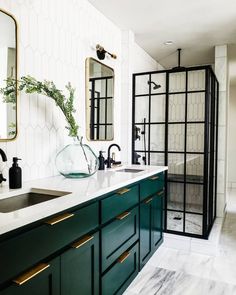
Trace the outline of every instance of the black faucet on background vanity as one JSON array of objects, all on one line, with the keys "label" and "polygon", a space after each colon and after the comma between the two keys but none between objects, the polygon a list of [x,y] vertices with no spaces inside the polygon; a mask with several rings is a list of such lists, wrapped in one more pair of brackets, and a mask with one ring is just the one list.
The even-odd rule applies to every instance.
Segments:
[{"label": "black faucet on background vanity", "polygon": [[110,155],[110,151],[113,146],[116,147],[117,147],[118,150],[121,151],[121,149],[119,145],[117,144],[111,144],[108,148],[108,156],[105,162],[105,163],[107,166],[107,168],[111,168],[112,163],[113,164],[118,165],[122,163],[119,161],[115,161]]}]

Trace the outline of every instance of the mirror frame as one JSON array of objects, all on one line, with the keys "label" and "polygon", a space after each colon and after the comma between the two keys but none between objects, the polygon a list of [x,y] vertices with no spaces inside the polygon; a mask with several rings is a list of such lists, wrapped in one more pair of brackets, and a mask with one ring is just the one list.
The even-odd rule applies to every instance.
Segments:
[{"label": "mirror frame", "polygon": [[86,137],[88,141],[92,141],[97,142],[101,141],[104,142],[114,141],[114,102],[113,105],[113,134],[112,138],[108,140],[104,139],[98,139],[96,140],[90,139],[90,130],[89,126],[90,122],[90,117],[89,94],[89,73],[90,63],[89,65],[90,60],[96,61],[98,63],[108,68],[113,71],[113,94],[113,98],[114,100],[115,86],[115,72],[113,68],[112,68],[92,57],[87,57],[85,61],[85,87],[86,105]]},{"label": "mirror frame", "polygon": [[16,140],[16,139],[18,135],[18,90],[17,92],[18,85],[18,81],[17,83],[18,77],[18,24],[15,18],[12,14],[1,8],[0,7],[0,12],[1,12],[12,18],[14,22],[15,26],[15,42],[16,48],[15,46],[16,52],[16,59],[15,63],[16,71],[16,133],[14,137],[12,138],[0,139],[0,142],[8,142]]}]

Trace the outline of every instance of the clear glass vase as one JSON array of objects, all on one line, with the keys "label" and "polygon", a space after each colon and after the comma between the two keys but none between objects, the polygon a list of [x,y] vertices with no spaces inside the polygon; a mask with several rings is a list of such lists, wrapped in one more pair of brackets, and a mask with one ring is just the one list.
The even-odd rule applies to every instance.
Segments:
[{"label": "clear glass vase", "polygon": [[60,173],[62,175],[67,178],[81,178],[88,177],[94,174],[98,169],[98,158],[92,150],[87,144],[82,144],[82,137],[75,137],[72,144],[70,144],[65,147],[57,154],[56,159],[56,165],[57,169]]}]

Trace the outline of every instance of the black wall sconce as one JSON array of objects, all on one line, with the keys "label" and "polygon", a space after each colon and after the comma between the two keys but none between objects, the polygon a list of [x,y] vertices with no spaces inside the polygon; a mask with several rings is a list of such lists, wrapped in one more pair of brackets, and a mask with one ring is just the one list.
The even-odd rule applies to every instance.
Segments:
[{"label": "black wall sconce", "polygon": [[104,60],[107,53],[109,55],[114,59],[118,58],[117,57],[116,55],[109,52],[104,49],[105,48],[100,45],[98,44],[97,43],[96,48],[97,56],[99,60]]}]

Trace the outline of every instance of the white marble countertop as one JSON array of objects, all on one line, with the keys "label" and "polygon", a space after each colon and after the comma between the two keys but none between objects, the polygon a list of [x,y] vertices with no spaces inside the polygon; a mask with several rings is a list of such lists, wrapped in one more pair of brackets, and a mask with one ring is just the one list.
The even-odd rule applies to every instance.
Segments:
[{"label": "white marble countertop", "polygon": [[0,200],[3,199],[28,192],[32,189],[37,189],[52,190],[62,192],[70,192],[67,195],[60,197],[28,207],[8,213],[0,213],[0,235],[4,234],[18,228],[70,208],[90,201],[115,190],[141,180],[148,177],[166,170],[168,168],[164,166],[150,166],[130,165],[125,168],[131,168],[142,169],[143,171],[136,173],[117,172],[117,170],[123,169],[124,167],[120,167],[103,171],[99,171],[91,177],[80,179],[70,179],[59,176],[47,178],[26,182],[23,185],[22,189],[10,190],[8,186],[0,187]]}]

